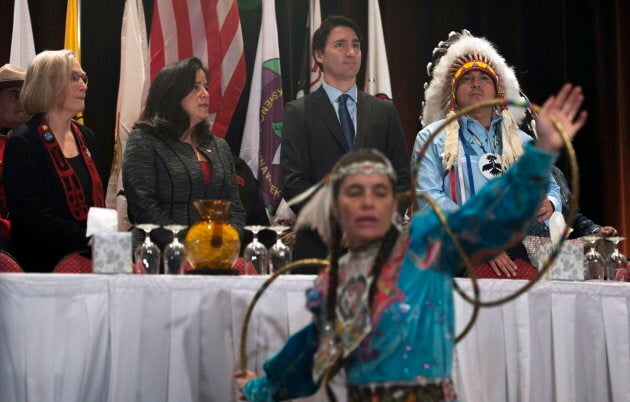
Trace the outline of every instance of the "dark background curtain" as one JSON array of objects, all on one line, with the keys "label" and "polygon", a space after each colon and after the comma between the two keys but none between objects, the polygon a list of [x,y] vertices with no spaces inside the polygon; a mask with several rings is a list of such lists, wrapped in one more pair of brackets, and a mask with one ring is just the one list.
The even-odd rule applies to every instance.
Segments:
[{"label": "dark background curtain", "polygon": [[[630,2],[623,0],[512,0],[449,1],[387,0],[380,3],[394,99],[405,129],[410,150],[420,125],[418,118],[423,97],[423,83],[427,80],[426,70],[433,48],[453,30],[469,29],[476,36],[484,36],[496,45],[508,64],[514,66],[522,88],[533,102],[540,103],[566,81],[582,85],[587,98],[584,106],[590,113],[588,122],[574,143],[580,166],[580,205],[583,212],[598,223],[613,225],[626,235],[630,234],[630,214],[629,107],[627,97],[630,87],[627,71],[630,64]],[[82,65],[91,77],[85,114],[85,123],[97,133],[104,161],[111,162],[112,155],[120,56],[120,37],[124,0],[92,1],[82,0]],[[307,0],[276,0],[276,8],[285,101],[295,98],[308,4]],[[66,0],[29,0],[36,50],[58,49],[63,46]],[[260,24],[261,0],[240,0],[239,4],[249,77],[253,66]],[[367,3],[359,0],[322,0],[322,18],[335,12],[356,19],[366,35],[367,25]],[[13,1],[3,0],[0,5],[0,55],[0,64],[8,63],[12,25]],[[250,88],[246,86],[227,138],[234,152],[238,154]],[[149,30],[154,0],[144,0]],[[568,160],[563,155],[557,164],[568,173]],[[359,88],[363,86],[363,70],[359,77]],[[626,255],[630,248],[626,243]]]}]

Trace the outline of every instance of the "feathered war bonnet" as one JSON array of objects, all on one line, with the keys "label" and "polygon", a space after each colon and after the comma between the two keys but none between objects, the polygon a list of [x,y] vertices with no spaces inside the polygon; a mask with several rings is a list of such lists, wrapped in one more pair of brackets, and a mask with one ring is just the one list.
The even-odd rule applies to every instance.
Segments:
[{"label": "feathered war bonnet", "polygon": [[[449,114],[453,114],[456,108],[455,94],[459,80],[466,72],[473,70],[484,71],[493,78],[497,92],[497,97],[504,97],[510,99],[521,99],[520,88],[513,69],[507,65],[504,59],[490,42],[484,38],[479,38],[472,35],[466,29],[460,33],[451,32],[448,39],[439,43],[433,52],[433,61],[426,66],[430,82],[425,84],[425,98],[422,111],[421,122],[424,127],[436,121],[446,118]],[[502,125],[502,163],[504,168],[510,166],[523,152],[522,144],[516,130],[525,116],[525,110],[515,107],[500,110],[503,118]],[[457,160],[459,148],[458,137],[459,124],[456,119],[446,127],[445,148],[443,154],[443,164],[446,170],[450,169]]]}]

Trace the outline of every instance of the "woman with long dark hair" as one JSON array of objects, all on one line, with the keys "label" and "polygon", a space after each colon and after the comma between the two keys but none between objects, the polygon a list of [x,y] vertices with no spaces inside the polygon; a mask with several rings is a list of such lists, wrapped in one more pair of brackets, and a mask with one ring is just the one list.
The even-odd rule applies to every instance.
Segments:
[{"label": "woman with long dark hair", "polygon": [[[341,368],[345,369],[349,402],[368,401],[455,401],[456,397],[451,378],[452,356],[455,336],[452,278],[461,268],[462,260],[434,211],[414,215],[407,233],[401,233],[392,221],[397,208],[394,186],[396,174],[386,157],[374,150],[360,150],[343,157],[334,167],[329,179],[302,210],[296,225],[307,225],[316,228],[329,247],[330,266],[318,276],[314,287],[307,292],[307,307],[313,312],[313,323],[292,336],[282,350],[264,364],[265,376],[257,378],[253,372],[235,372],[237,385],[249,401],[271,401],[291,399],[312,394]],[[567,86],[544,104],[538,123],[540,134],[535,147],[529,144],[525,153],[504,175],[486,185],[460,209],[447,214],[447,222],[474,265],[488,259],[520,239],[545,190],[550,167],[563,143],[546,116],[554,114],[571,138],[584,123],[587,115],[583,112],[575,119],[583,98],[580,89]],[[344,254],[342,244],[348,245],[349,251]]]},{"label": "woman with long dark hair", "polygon": [[[132,223],[151,223],[161,225],[175,224],[190,225],[196,220],[192,201],[204,199],[223,199],[232,201],[228,220],[241,234],[245,221],[245,213],[239,197],[232,154],[226,141],[212,135],[207,120],[209,114],[208,73],[199,59],[194,57],[165,66],[156,76],[151,84],[144,112],[129,136],[124,154],[122,169],[123,186],[127,199],[129,216]],[[161,248],[170,241],[170,232],[156,229],[151,236]],[[143,235],[137,230],[133,238],[137,243]]]}]

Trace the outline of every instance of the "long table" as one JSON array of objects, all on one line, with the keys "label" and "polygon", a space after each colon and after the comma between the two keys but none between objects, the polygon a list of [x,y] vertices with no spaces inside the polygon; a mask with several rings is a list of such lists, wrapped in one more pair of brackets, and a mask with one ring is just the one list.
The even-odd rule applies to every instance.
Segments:
[{"label": "long table", "polygon": [[[44,401],[178,401],[237,401],[239,395],[232,383],[232,374],[239,366],[240,331],[247,306],[264,277],[231,277],[17,274],[0,274],[0,400],[9,402]],[[621,283],[583,282],[542,282],[511,303],[483,310],[472,332],[457,345],[454,374],[459,397],[465,401],[630,401],[630,286]],[[262,363],[282,345],[287,336],[309,322],[310,316],[304,308],[304,291],[312,284],[313,276],[282,276],[270,287],[257,305],[249,330],[247,354],[249,368],[261,372]],[[484,301],[508,295],[523,285],[524,281],[482,280],[481,284]],[[456,296],[457,329],[463,328],[472,312],[472,307]],[[462,278],[457,284],[470,292],[471,283]],[[303,401],[324,401],[321,394]],[[342,388],[336,385],[340,400],[344,400]]]}]

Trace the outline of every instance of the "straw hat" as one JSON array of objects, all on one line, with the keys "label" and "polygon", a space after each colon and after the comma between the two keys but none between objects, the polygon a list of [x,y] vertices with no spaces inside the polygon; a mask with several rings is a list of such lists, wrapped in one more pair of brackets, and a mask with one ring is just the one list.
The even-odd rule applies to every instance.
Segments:
[{"label": "straw hat", "polygon": [[18,66],[10,64],[4,64],[0,69],[0,90],[9,87],[17,86],[21,86],[25,80],[26,70]]}]

